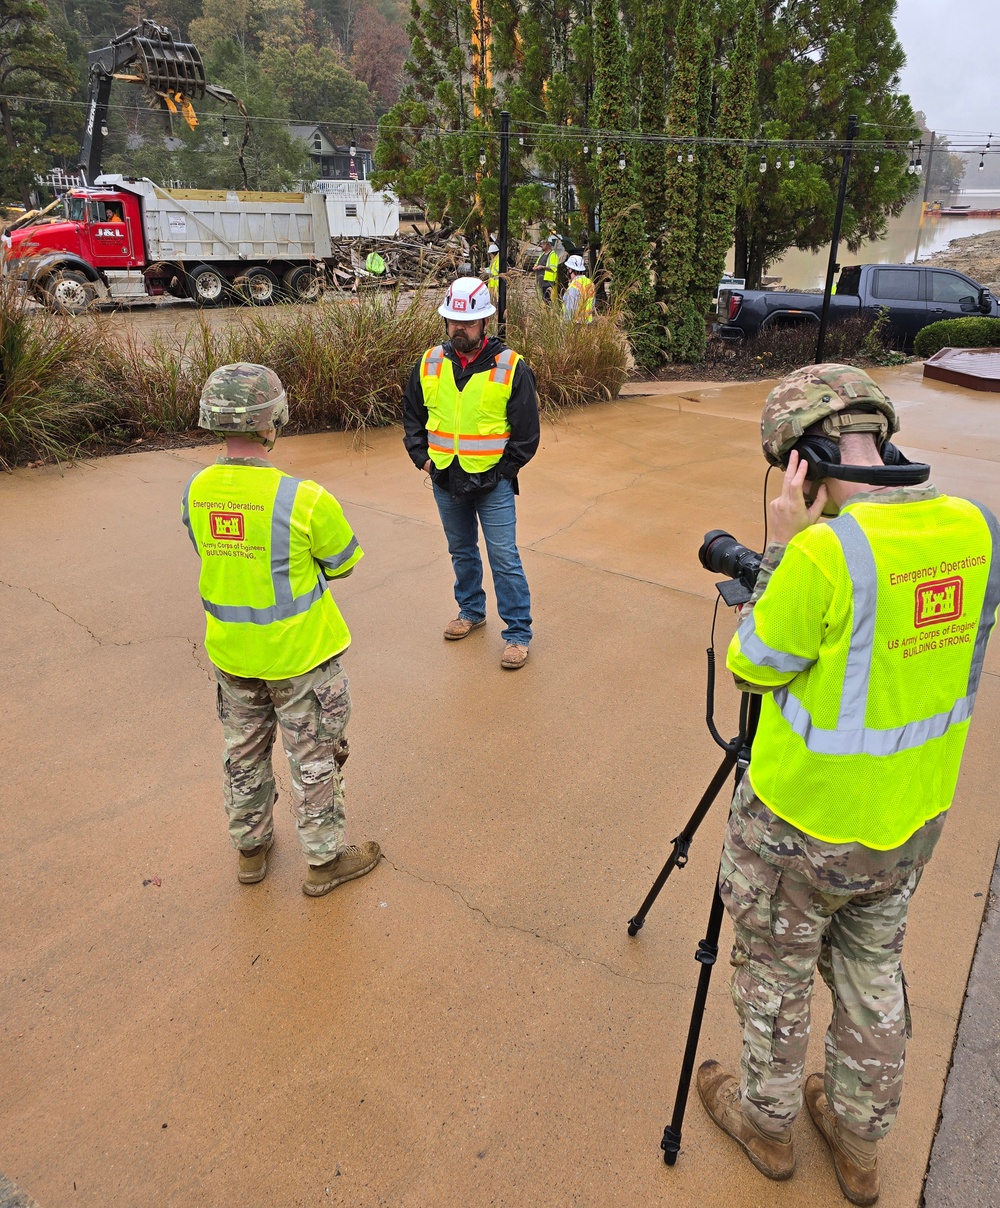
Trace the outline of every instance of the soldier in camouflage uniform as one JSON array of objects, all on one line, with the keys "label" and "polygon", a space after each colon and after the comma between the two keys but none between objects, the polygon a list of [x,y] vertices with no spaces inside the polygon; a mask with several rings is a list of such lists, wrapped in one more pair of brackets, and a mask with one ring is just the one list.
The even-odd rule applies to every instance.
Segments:
[{"label": "soldier in camouflage uniform", "polygon": [[[942,831],[947,803],[894,848],[881,851],[858,842],[830,842],[813,836],[772,810],[754,791],[754,759],[736,792],[725,840],[718,886],[734,927],[732,995],[743,1027],[744,1047],[739,1080],[711,1060],[698,1070],[698,1091],[712,1119],[739,1144],[757,1168],[773,1179],[789,1178],[795,1169],[790,1129],[802,1105],[811,993],[817,968],[833,994],[834,1012],[826,1038],[826,1070],[805,1080],[804,1095],[812,1119],[830,1147],[841,1188],[852,1204],[870,1205],[879,1197],[877,1143],[892,1127],[899,1105],[910,1020],[901,960],[909,902]],[[805,434],[821,434],[838,442],[842,464],[880,467],[885,449],[889,464],[906,462],[886,441],[899,425],[890,401],[868,375],[850,366],[814,365],[790,374],[769,394],[762,417],[762,443],[769,462],[787,466],[782,495],[771,504],[772,532],[751,599],[744,607],[729,658],[740,690],[761,693],[781,690],[775,670],[807,676],[818,660],[798,657],[794,644],[774,650],[771,635],[753,645],[753,613],[796,535],[848,503],[906,504],[940,498],[930,484],[891,487],[856,484],[830,477],[814,483],[811,500],[804,497],[807,463],[791,448]],[[827,617],[815,616],[814,631],[826,633]],[[778,591],[797,592],[799,584],[783,579]],[[775,808],[794,815],[792,804],[771,800]],[[997,607],[987,590],[983,615]],[[759,731],[754,756],[765,740]],[[826,777],[838,775],[832,760]],[[791,608],[807,606],[790,597]]]},{"label": "soldier in camouflage uniform", "polygon": [[349,754],[346,729],[352,711],[348,680],[340,661],[351,637],[325,582],[347,577],[363,554],[335,498],[313,482],[292,480],[264,458],[289,416],[285,394],[277,374],[262,366],[235,363],[216,370],[204,384],[198,425],[225,436],[227,448],[216,464],[194,476],[185,492],[182,514],[202,563],[200,587],[207,616],[206,648],[215,667],[218,715],[224,729],[224,800],[231,842],[239,854],[238,881],[249,885],[263,880],[273,839],[273,806],[277,796],[270,754],[279,724],[291,772],[292,808],[308,868],[303,892],[317,897],[372,870],[380,857],[379,845],[373,841],[346,847],[343,766]]}]

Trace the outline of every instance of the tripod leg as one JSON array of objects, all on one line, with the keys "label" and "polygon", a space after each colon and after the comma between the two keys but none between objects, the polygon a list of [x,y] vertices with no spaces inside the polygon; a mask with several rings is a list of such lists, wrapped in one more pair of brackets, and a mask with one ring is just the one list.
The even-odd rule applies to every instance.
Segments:
[{"label": "tripod leg", "polygon": [[673,849],[638,911],[628,922],[628,935],[635,936],[642,927],[648,912],[675,866],[683,867],[686,863],[690,844],[697,830],[725,783],[738,758],[739,752],[735,750],[727,753],[690,818],[681,832],[673,841]]},{"label": "tripod leg", "polygon": [[670,1124],[666,1127],[661,1144],[666,1165],[674,1165],[680,1148],[682,1127],[697,1050],[712,970],[718,954],[718,945],[724,908],[717,881],[705,937],[699,943],[695,958],[701,965],[674,1106]]}]

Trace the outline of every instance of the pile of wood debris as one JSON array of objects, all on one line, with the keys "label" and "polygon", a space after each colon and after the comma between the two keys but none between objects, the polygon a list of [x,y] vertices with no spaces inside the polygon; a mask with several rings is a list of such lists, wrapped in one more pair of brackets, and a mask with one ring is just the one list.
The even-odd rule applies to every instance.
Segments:
[{"label": "pile of wood debris", "polygon": [[[460,275],[469,259],[469,244],[461,234],[444,235],[439,231],[423,233],[413,226],[413,234],[403,234],[391,239],[335,239],[331,241],[331,258],[334,263],[328,266],[327,279],[333,287],[345,291],[381,285],[414,287],[445,284]],[[378,254],[386,264],[386,273],[375,275],[365,269],[366,258],[373,252]]]}]

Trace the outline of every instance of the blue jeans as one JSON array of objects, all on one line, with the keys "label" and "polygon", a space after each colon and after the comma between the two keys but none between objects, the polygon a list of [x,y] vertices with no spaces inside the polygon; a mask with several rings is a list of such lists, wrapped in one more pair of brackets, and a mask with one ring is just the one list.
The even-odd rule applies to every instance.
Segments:
[{"label": "blue jeans", "polygon": [[532,638],[529,589],[516,545],[515,532],[515,499],[512,482],[502,478],[498,485],[485,496],[471,500],[455,499],[435,483],[434,493],[456,575],[455,595],[461,617],[478,624],[486,617],[486,597],[482,586],[483,568],[478,543],[478,525],[481,525],[494,582],[498,611],[506,626],[501,635],[506,642],[528,646]]}]

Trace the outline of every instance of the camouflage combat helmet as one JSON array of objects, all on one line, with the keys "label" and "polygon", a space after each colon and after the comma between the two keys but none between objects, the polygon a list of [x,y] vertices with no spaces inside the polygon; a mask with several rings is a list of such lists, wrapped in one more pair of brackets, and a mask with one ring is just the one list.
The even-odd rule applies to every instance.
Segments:
[{"label": "camouflage combat helmet", "polygon": [[879,446],[899,429],[899,422],[890,399],[865,371],[848,365],[831,363],[802,367],[785,376],[767,396],[761,419],[761,437],[764,455],[773,466],[786,466],[790,450],[810,426],[822,422],[824,434],[838,440],[843,432],[873,432]]},{"label": "camouflage combat helmet", "polygon": [[221,433],[251,433],[280,428],[288,422],[288,407],[285,391],[277,374],[271,369],[256,364],[238,363],[223,366],[214,371],[205,382],[200,401],[198,426],[202,428]]}]

